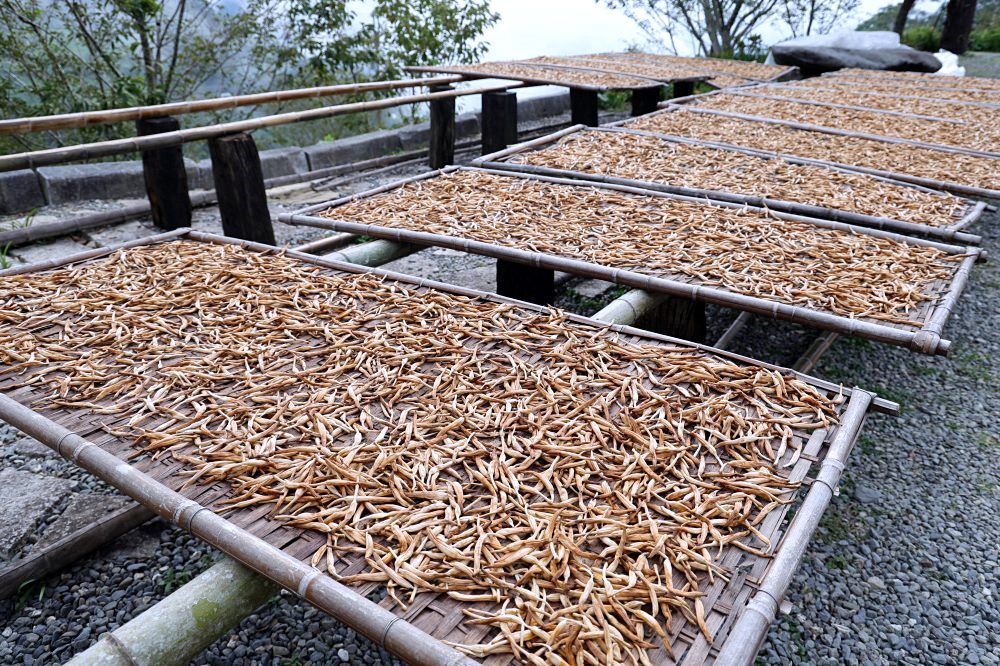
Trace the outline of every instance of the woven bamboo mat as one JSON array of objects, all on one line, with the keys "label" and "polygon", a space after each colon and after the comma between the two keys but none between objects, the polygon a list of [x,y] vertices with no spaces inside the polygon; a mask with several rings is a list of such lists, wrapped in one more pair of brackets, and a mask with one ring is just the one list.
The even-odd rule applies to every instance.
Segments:
[{"label": "woven bamboo mat", "polygon": [[[523,61],[501,61],[494,62],[445,66],[406,67],[407,71],[415,73],[444,73],[461,75],[471,79],[496,78],[520,81],[529,84],[554,85],[598,91],[615,90],[631,90],[656,86],[658,81],[626,74],[583,68],[577,69],[553,66]],[[696,75],[687,74],[684,80],[701,78]]]},{"label": "woven bamboo mat", "polygon": [[650,63],[637,60],[623,60],[607,59],[596,56],[574,56],[564,57],[543,56],[521,61],[526,64],[542,65],[608,72],[630,76],[636,76],[666,83],[679,81],[703,79],[709,77],[711,73],[694,68],[680,65]]},{"label": "woven bamboo mat", "polygon": [[699,107],[740,113],[801,123],[811,123],[843,130],[878,135],[995,154],[1000,150],[1000,124],[993,118],[984,118],[982,122],[974,123],[933,116],[924,117],[860,108],[849,108],[828,103],[765,96],[756,92],[720,91],[713,95],[700,98],[691,102]]},{"label": "woven bamboo mat", "polygon": [[941,228],[957,225],[973,207],[972,203],[952,195],[891,183],[874,177],[817,166],[791,163],[779,158],[766,158],[729,150],[672,141],[654,136],[613,131],[587,129],[565,136],[556,143],[541,149],[512,154],[503,162],[625,178],[642,181],[768,198]]},{"label": "woven bamboo mat", "polygon": [[[239,261],[254,261],[255,270],[265,270],[269,255],[220,239],[193,235],[180,241],[139,243],[116,254],[84,260],[76,268],[106,272],[109,290],[121,295],[122,284],[135,285],[135,300],[124,299],[100,312],[66,312],[54,319],[34,300],[35,310],[20,329],[10,323],[5,335],[28,336],[40,343],[77,326],[109,330],[91,346],[74,346],[72,335],[57,347],[59,359],[43,365],[29,363],[20,374],[8,372],[14,358],[8,350],[0,355],[0,390],[186,496],[219,512],[232,489],[227,482],[189,482],[194,445],[155,457],[139,450],[135,438],[118,434],[128,429],[134,413],[101,413],[102,409],[114,409],[120,398],[113,394],[86,405],[67,406],[52,398],[52,383],[28,381],[45,371],[59,378],[69,358],[88,358],[105,354],[141,354],[145,350],[129,337],[120,337],[124,308],[146,308],[156,318],[146,299],[150,293],[172,293],[172,284],[149,286],[157,271],[130,269],[129,257],[170,245],[189,253],[227,251],[233,269],[222,269],[205,284],[211,291],[231,289],[234,299],[219,312],[203,311],[197,299],[194,305],[203,321],[217,321],[212,327],[184,331],[184,325],[156,332],[175,359],[130,377],[152,384],[174,364],[187,363],[189,352],[209,338],[231,334],[240,313]],[[469,353],[496,349],[489,330],[510,330],[519,317],[532,321],[549,321],[546,309],[511,305],[502,299],[464,290],[443,291],[440,286],[423,286],[404,277],[297,256],[292,260],[314,269],[318,279],[360,277],[366,273],[381,277],[370,298],[356,294],[350,303],[337,304],[369,316],[367,327],[376,330],[403,316],[402,311],[388,311],[378,294],[406,292],[396,307],[420,309],[431,299],[454,298],[456,306],[494,308],[493,316],[469,323],[480,332],[480,338],[464,341]],[[729,575],[729,579],[702,580],[704,622],[713,638],[710,642],[694,623],[677,613],[666,629],[677,664],[709,663],[772,560],[729,545],[716,561]],[[489,640],[490,628],[463,622],[470,608],[494,610],[489,604],[459,602],[443,594],[423,593],[402,612],[389,597],[382,603],[437,638],[465,644]],[[266,504],[228,511],[228,521],[305,562],[326,540],[320,532],[292,527],[270,516],[272,505]],[[827,429],[794,429],[786,451],[779,453],[776,469],[790,481],[803,483],[797,492],[801,497],[838,426]],[[567,317],[552,331],[612,337],[623,344],[656,347],[658,356],[680,353],[697,357],[708,353],[659,336],[641,336],[620,328],[596,332],[599,328],[577,317]],[[314,350],[330,341],[311,337],[290,337],[271,351],[278,358],[300,358],[298,367],[293,359],[291,379],[320,363]],[[773,554],[780,546],[791,504],[785,504],[758,523],[759,534],[770,541],[769,547],[756,539],[746,541]],[[800,385],[788,384],[787,392],[807,389],[831,409],[833,425],[844,406],[842,392],[827,384],[799,376]],[[224,396],[234,385],[229,377],[210,379],[192,376],[191,396],[208,390]],[[703,390],[721,400],[734,400],[726,389],[688,380],[671,388],[684,394]],[[368,570],[363,555],[344,555],[337,570],[342,577]],[[506,349],[544,373],[549,361],[533,349]],[[278,293],[284,281],[283,260],[275,256],[266,281]],[[653,663],[675,663],[661,646],[648,653]],[[712,356],[735,367],[747,365],[748,360],[719,352]],[[142,429],[156,432],[168,419],[151,414]],[[4,295],[15,306],[8,310],[11,321],[18,318],[16,291]],[[557,345],[563,333],[555,332],[538,349]],[[510,654],[490,656],[486,663],[507,663]],[[93,292],[79,294],[81,299],[104,297],[95,283]],[[42,266],[39,271],[50,276],[68,268]],[[374,591],[376,583],[354,585],[361,594]],[[255,294],[273,307],[276,299],[269,293]],[[193,305],[177,302],[178,313]],[[188,396],[172,403],[177,410]],[[646,389],[657,390],[653,384],[643,380]],[[174,396],[153,397],[166,403]],[[254,366],[247,365],[248,375],[254,375]],[[120,379],[112,376],[105,383],[112,384]],[[260,312],[262,319],[276,314]],[[779,404],[787,399],[771,396]],[[319,331],[324,322],[314,322]]]},{"label": "woven bamboo mat", "polygon": [[643,53],[639,52],[596,53],[594,57],[627,61],[637,61],[663,65],[690,67],[709,72],[759,81],[769,81],[795,71],[794,67],[771,65],[756,62],[702,57],[690,57]]},{"label": "woven bamboo mat", "polygon": [[[294,224],[312,225],[409,243],[436,245],[523,263],[547,260],[550,268],[654,291],[665,291],[894,344],[914,347],[913,335],[930,327],[941,306],[949,307],[964,285],[964,276],[980,251],[953,247],[947,252],[922,241],[853,228],[828,228],[832,223],[771,220],[759,211],[727,209],[626,188],[506,172],[463,168],[438,175],[431,174],[310,208],[284,219]],[[932,274],[891,290],[913,302],[903,305],[887,292],[891,281],[906,275],[898,257],[842,293],[866,301],[845,308],[836,303],[831,280],[840,274],[832,269],[817,281],[821,267],[816,264],[798,274],[764,275],[765,267],[788,268],[797,256],[823,262],[838,253],[840,244],[863,243],[867,249],[842,265],[848,271],[862,270],[858,259],[872,260],[883,251],[913,253],[904,263],[920,272],[936,266]],[[714,247],[714,225],[728,225],[741,236],[736,246]],[[814,287],[825,294],[809,302],[782,292],[807,290]],[[865,312],[874,303],[890,308],[886,313]],[[865,289],[875,288],[870,301],[858,295]],[[783,258],[775,260],[775,248],[781,248]],[[697,293],[687,289],[686,285],[699,286]],[[910,332],[905,339],[896,332]]]},{"label": "woven bamboo mat", "polygon": [[[689,110],[685,104],[627,121],[623,126],[671,135],[682,136],[858,167],[864,167],[940,181],[954,182],[971,187],[1000,190],[996,159],[960,153],[946,153],[930,148],[853,136],[844,136],[802,129],[767,121],[763,116],[759,120]],[[817,117],[804,120],[821,125]]]},{"label": "woven bamboo mat", "polygon": [[788,98],[849,105],[873,109],[935,116],[973,123],[989,123],[1000,115],[1000,109],[972,102],[950,101],[913,96],[901,97],[870,92],[866,89],[859,90],[855,87],[849,91],[842,89],[821,89],[785,84],[778,84],[757,89],[769,95]]}]

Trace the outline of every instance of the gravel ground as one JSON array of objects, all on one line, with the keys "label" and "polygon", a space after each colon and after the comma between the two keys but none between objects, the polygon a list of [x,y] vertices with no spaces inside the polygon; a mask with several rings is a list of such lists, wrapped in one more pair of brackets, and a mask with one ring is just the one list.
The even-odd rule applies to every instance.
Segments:
[{"label": "gravel ground", "polygon": [[[762,664],[1000,664],[1000,428],[995,417],[1000,411],[1000,335],[1000,269],[995,261],[977,266],[970,284],[946,330],[956,343],[951,358],[917,356],[902,349],[855,340],[839,340],[822,360],[815,374],[875,390],[904,405],[901,417],[877,416],[870,418],[846,469],[840,493],[826,513],[791,588],[792,613],[781,617],[757,661]],[[1000,250],[1000,215],[993,213],[979,224],[988,253],[995,258]]]},{"label": "gravel ground", "polygon": [[[839,495],[824,517],[791,590],[792,613],[779,619],[757,661],[762,664],[1000,664],[1000,471],[1000,432],[995,421],[1000,401],[995,385],[1000,378],[1000,268],[990,264],[976,266],[971,284],[947,330],[956,344],[950,359],[919,357],[905,350],[853,340],[839,340],[816,369],[818,375],[869,388],[904,404],[902,417],[872,416],[849,463]],[[60,663],[93,643],[101,633],[115,629],[209,566],[218,554],[177,529],[155,521],[45,581],[30,584],[0,606],[0,664]],[[195,664],[263,664],[394,663],[371,643],[284,592],[195,659]],[[732,346],[735,351],[787,364],[805,349],[811,335],[792,325],[754,319]],[[21,457],[14,449],[9,429],[0,428],[0,465],[75,479],[87,492],[108,492],[107,487],[59,459]],[[482,259],[427,250],[421,265],[435,277],[479,284],[491,272]],[[573,279],[561,288],[559,305],[588,315],[620,291]],[[989,254],[1000,252],[1000,214],[991,214],[979,224]],[[716,339],[734,316],[709,307],[709,339]],[[199,215],[205,229],[215,222],[209,208]],[[80,239],[88,243],[111,242],[106,235]],[[352,190],[376,184],[365,180],[351,186]],[[289,237],[289,242],[304,242],[308,237]]]}]

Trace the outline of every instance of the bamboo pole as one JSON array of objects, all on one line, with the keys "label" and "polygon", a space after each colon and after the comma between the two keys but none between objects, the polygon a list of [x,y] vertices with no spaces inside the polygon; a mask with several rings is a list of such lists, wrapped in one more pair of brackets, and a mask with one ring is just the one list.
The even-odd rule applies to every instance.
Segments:
[{"label": "bamboo pole", "polygon": [[331,250],[338,249],[352,242],[357,236],[353,234],[343,233],[326,237],[294,247],[293,249],[299,252],[321,255]]},{"label": "bamboo pole", "polygon": [[[433,172],[331,202],[310,207],[299,213],[281,215],[279,219],[288,224],[299,224],[364,235],[423,246],[439,246],[539,268],[556,270],[681,297],[713,303],[775,318],[794,321],[818,328],[906,347],[922,353],[947,355],[951,342],[941,338],[939,327],[929,328],[931,321],[920,330],[908,330],[732,292],[721,288],[698,285],[577,260],[456,237],[311,216],[310,213],[336,206],[346,200],[362,198],[393,189],[403,184],[436,176],[439,172]],[[866,229],[831,221],[819,220],[784,214],[774,214],[780,218],[806,222],[816,226],[885,238],[914,245],[933,247],[951,254],[968,254],[971,263],[985,257],[978,248],[949,245],[923,239],[907,237],[880,230]],[[694,198],[618,185],[600,185],[606,189],[644,195],[705,203]],[[559,184],[580,186],[581,182],[564,179],[522,175],[527,178]],[[965,280],[955,279],[949,298],[962,291]],[[483,170],[487,172],[510,176],[516,174]],[[735,204],[718,203],[722,207],[734,207]]]},{"label": "bamboo pole", "polygon": [[[826,219],[878,229],[886,229],[904,233],[925,235],[968,244],[978,244],[982,237],[959,230],[978,220],[984,209],[983,205],[970,202],[968,211],[961,221],[946,228],[821,206],[728,191],[673,185],[664,181],[639,180],[596,173],[508,162],[499,160],[528,150],[553,145],[561,138],[573,133],[571,128],[547,140],[542,139],[519,145],[473,161],[472,165],[484,168],[629,186],[711,200],[745,205],[814,218]],[[580,128],[596,132],[614,132],[653,137],[664,141],[730,151],[755,157],[780,159],[793,164],[806,164],[848,173],[857,172],[834,164],[725,144],[613,125],[608,127]],[[902,182],[882,175],[874,177],[891,184],[931,192],[935,190],[911,183]]]},{"label": "bamboo pole", "polygon": [[741,312],[727,329],[714,344],[715,348],[725,349],[735,338],[742,329],[747,325],[753,316],[747,312]]},{"label": "bamboo pole", "polygon": [[[148,202],[85,215],[61,221],[15,229],[0,231],[0,246],[16,246],[31,242],[56,236],[137,219],[150,214],[151,208]],[[192,193],[191,198],[192,207],[197,207],[215,202],[214,191]]]},{"label": "bamboo pole", "polygon": [[412,254],[422,249],[420,246],[383,240],[377,240],[356,245],[321,256],[334,261],[366,266],[378,266]]},{"label": "bamboo pole", "polygon": [[419,94],[372,101],[335,105],[302,111],[279,114],[203,127],[191,128],[142,137],[118,139],[87,144],[0,156],[0,172],[33,168],[53,164],[136,152],[202,140],[286,124],[432,101],[513,88],[511,84]]},{"label": "bamboo pole", "polygon": [[186,664],[242,620],[278,593],[279,587],[233,559],[225,558],[152,607],[112,632],[102,635],[96,643],[67,662],[67,666],[182,666]]},{"label": "bamboo pole", "polygon": [[464,77],[452,75],[429,78],[420,78],[315,87],[243,95],[227,97],[107,110],[61,114],[29,118],[0,120],[0,135],[33,132],[45,130],[69,129],[101,124],[115,123],[164,116],[211,111],[270,103],[376,91],[446,84],[461,81]]},{"label": "bamboo pole", "polygon": [[755,658],[805,552],[806,548],[824,512],[835,494],[848,456],[856,441],[874,395],[855,388],[814,481],[781,540],[771,565],[761,581],[757,590],[732,627],[715,660],[715,666],[750,666]]}]

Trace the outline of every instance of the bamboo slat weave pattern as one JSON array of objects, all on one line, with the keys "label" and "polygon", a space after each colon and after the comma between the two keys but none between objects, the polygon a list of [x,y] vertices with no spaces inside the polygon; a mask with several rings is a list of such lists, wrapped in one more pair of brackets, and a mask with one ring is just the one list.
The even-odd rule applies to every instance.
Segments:
[{"label": "bamboo slat weave pattern", "polygon": [[524,307],[474,293],[452,293],[376,272],[350,272],[297,256],[243,249],[238,243],[180,240],[128,247],[105,256],[11,276],[0,281],[0,389],[205,506],[228,511],[229,521],[365,591],[382,584],[390,593],[384,602],[425,630],[493,663],[555,659],[555,663],[705,663],[721,643],[779,545],[788,505],[836,430],[844,396],[796,375],[670,341],[616,332],[555,311]]},{"label": "bamboo slat weave pattern", "polygon": [[924,83],[912,82],[883,82],[873,79],[865,81],[843,77],[831,77],[825,76],[793,82],[796,88],[829,88],[843,90],[857,91],[860,84],[865,92],[911,97],[923,97],[932,101],[940,99],[983,103],[1000,106],[1000,90],[985,90],[973,88],[957,88],[946,85],[939,85],[932,82]]},{"label": "bamboo slat weave pattern", "polygon": [[720,92],[714,95],[698,99],[693,103],[700,107],[825,126],[845,130],[913,140],[933,144],[958,147],[970,150],[1000,153],[1000,123],[995,121],[972,124],[950,119],[931,119],[897,115],[880,111],[837,107],[791,99],[776,99],[742,93]]}]

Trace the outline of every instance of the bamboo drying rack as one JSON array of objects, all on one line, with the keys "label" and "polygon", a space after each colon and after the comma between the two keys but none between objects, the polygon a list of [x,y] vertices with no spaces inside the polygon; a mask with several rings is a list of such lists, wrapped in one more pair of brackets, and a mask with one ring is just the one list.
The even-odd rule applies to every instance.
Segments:
[{"label": "bamboo drying rack", "polygon": [[930,84],[935,86],[966,87],[970,85],[979,86],[983,89],[1000,92],[1000,87],[996,78],[990,77],[966,76],[959,77],[938,75],[919,72],[910,72],[853,68],[849,68],[826,73],[822,75],[831,78],[843,78],[869,80],[877,80],[888,83],[919,84]]},{"label": "bamboo drying rack", "polygon": [[[965,228],[979,220],[986,207],[984,203],[970,201],[963,216],[953,224],[940,227],[891,218],[870,215],[828,207],[727,191],[673,185],[666,181],[642,180],[582,171],[508,162],[510,157],[530,151],[554,147],[563,138],[581,132],[621,133],[652,137],[668,142],[703,147],[768,159],[779,159],[791,164],[821,167],[844,173],[859,173],[828,162],[801,158],[714,142],[629,128],[627,120],[596,128],[579,125],[481,157],[471,162],[472,166],[634,187],[749,206],[787,213],[908,234],[924,235],[965,244],[979,244],[981,236],[964,232]],[[899,181],[883,175],[865,174],[892,185],[911,188],[928,193],[936,193],[933,189]]]},{"label": "bamboo drying rack", "polygon": [[703,198],[690,197],[630,186],[584,181],[473,167],[448,167],[324,203],[311,206],[294,213],[280,215],[279,220],[287,224],[309,226],[375,237],[420,246],[438,246],[543,269],[559,271],[640,289],[724,306],[778,319],[796,322],[812,327],[904,347],[923,354],[947,355],[952,342],[941,337],[943,328],[967,282],[973,264],[986,258],[979,248],[957,246],[829,221],[782,213],[771,213],[778,219],[800,221],[820,227],[885,238],[908,244],[935,248],[952,255],[966,255],[957,268],[945,292],[933,306],[921,309],[923,326],[919,329],[853,318],[733,292],[724,288],[700,285],[668,277],[659,277],[570,258],[534,252],[453,236],[339,220],[315,215],[355,200],[369,198],[409,184],[457,171],[479,171],[512,178],[520,178],[576,187],[591,187],[623,193],[685,201],[725,208],[748,208],[740,204],[707,201]]},{"label": "bamboo drying rack", "polygon": [[208,126],[189,128],[136,137],[110,140],[78,145],[5,155],[0,155],[0,172],[27,169],[70,161],[96,158],[151,150],[292,123],[300,122],[425,102],[432,102],[476,94],[504,91],[524,86],[517,84],[486,85],[478,88],[459,90],[447,90],[368,101],[327,106],[296,112],[289,112]]},{"label": "bamboo drying rack", "polygon": [[[670,104],[661,104],[661,109],[645,117],[681,110],[692,113],[731,118],[751,122],[781,126],[814,133],[875,141],[890,144],[911,146],[945,154],[956,154],[967,155],[966,151],[949,146],[923,143],[895,137],[856,132],[813,124],[739,113],[684,104],[676,104],[677,100],[671,100]],[[752,150],[762,154],[800,159],[805,163],[834,166],[847,170],[913,184],[934,190],[942,190],[966,196],[1000,199],[1000,190],[978,187],[952,181],[942,181],[901,172],[883,170],[845,163],[812,158],[807,155],[795,155],[788,153],[754,149],[734,144],[718,144]],[[985,159],[996,159],[994,156],[976,156]]]},{"label": "bamboo drying rack", "polygon": [[[447,66],[410,66],[403,69],[410,73],[452,74],[462,76],[465,80],[494,79],[511,80],[533,85],[553,85],[595,92],[604,92],[614,90],[634,90],[667,83],[690,82],[703,81],[707,76],[695,75],[658,79],[591,68],[580,68],[532,63],[528,61],[511,61],[510,64],[538,71],[538,75],[515,74],[503,71],[498,63],[497,69],[489,69],[490,62],[475,67],[459,65]],[[594,82],[585,82],[561,77],[557,72],[561,70],[568,73],[575,72],[585,75],[590,72],[595,78]],[[599,82],[600,77],[610,75],[634,80],[634,84],[608,85]],[[546,70],[557,70],[556,74]]]},{"label": "bamboo drying rack", "polygon": [[[895,92],[887,92],[880,90],[873,90],[863,89],[860,94],[878,97],[885,97],[895,99],[911,100],[915,102],[930,102],[979,108],[989,111],[1000,109],[1000,97],[997,103],[949,98],[938,98]],[[811,85],[804,86],[793,83],[782,85],[784,89],[799,91],[814,91],[844,94],[844,89]],[[772,86],[761,86],[754,89],[765,90]]]},{"label": "bamboo drying rack", "polygon": [[[276,526],[261,511],[237,510],[224,519],[212,510],[227,495],[227,483],[184,484],[180,463],[134,456],[133,443],[107,433],[109,426],[88,409],[52,406],[45,390],[29,385],[10,390],[12,382],[9,376],[0,382],[0,417],[147,506],[163,518],[187,530],[372,639],[376,643],[413,664],[460,664],[473,663],[439,641],[443,638],[454,640],[464,604],[452,600],[413,604],[401,618],[373,602],[304,563],[314,542],[306,530]],[[705,621],[716,637],[712,644],[682,619],[671,631],[671,641],[680,664],[711,663],[719,650],[719,663],[748,663],[758,651],[774,612],[802,558],[805,547],[831,497],[868,412],[898,413],[898,405],[859,389],[848,389],[733,354],[622,326],[614,326],[568,314],[569,321],[606,330],[650,344],[682,345],[743,364],[751,364],[793,375],[829,396],[840,393],[848,399],[838,405],[839,423],[831,429],[796,435],[803,453],[790,469],[789,478],[807,487],[801,506],[790,519],[787,506],[773,512],[759,528],[771,537],[770,559],[734,549],[722,562],[734,572],[728,583],[720,579],[706,589]],[[333,262],[301,253],[182,229],[153,237],[2,272],[0,276],[33,273],[107,257],[117,251],[180,240],[237,247],[266,255],[283,252],[289,257],[334,273],[371,273],[412,288],[437,290],[543,312],[546,308],[380,270]],[[26,406],[33,403],[45,405],[36,411]],[[486,663],[504,663],[494,656]]]},{"label": "bamboo drying rack", "polygon": [[[701,94],[672,100],[660,104],[661,108],[674,103],[692,104],[715,95],[731,95],[762,99],[791,104],[844,109],[925,121],[967,126],[967,124],[949,119],[894,111],[889,111],[849,105],[781,97],[746,92],[746,88],[736,89],[716,90]],[[893,141],[928,148],[989,158],[1000,159],[1000,152],[977,150],[965,147],[873,133],[839,130],[842,135]],[[809,124],[796,121],[781,121],[787,123]]]},{"label": "bamboo drying rack", "polygon": [[643,52],[619,52],[617,53],[603,53],[573,56],[577,58],[592,58],[633,59],[645,62],[659,62],[713,73],[718,76],[731,76],[746,79],[752,82],[779,82],[797,75],[799,71],[798,67],[792,66],[768,65],[767,67],[780,70],[767,77],[753,76],[746,72],[747,67],[758,68],[762,63],[706,57],[692,57],[642,53]]},{"label": "bamboo drying rack", "polygon": [[694,71],[684,67],[679,68],[675,67],[673,71],[669,71],[665,67],[663,72],[655,73],[638,73],[634,71],[628,71],[618,63],[607,61],[600,62],[589,60],[582,56],[576,56],[561,58],[552,58],[558,62],[550,61],[549,57],[544,56],[518,62],[525,64],[535,64],[550,68],[563,69],[571,71],[594,72],[646,79],[652,83],[670,84],[677,82],[707,82],[710,75],[706,73]]}]

